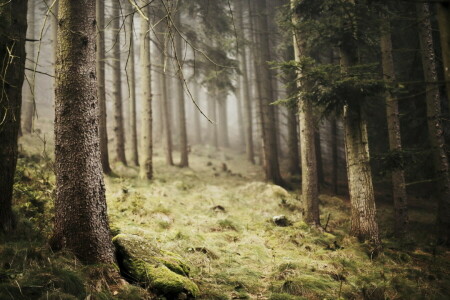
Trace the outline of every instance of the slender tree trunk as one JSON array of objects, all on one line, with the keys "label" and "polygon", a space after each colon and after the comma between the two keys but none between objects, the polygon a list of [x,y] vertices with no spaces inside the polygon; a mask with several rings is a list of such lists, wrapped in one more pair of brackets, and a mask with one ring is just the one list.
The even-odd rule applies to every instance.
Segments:
[{"label": "slender tree trunk", "polygon": [[338,149],[338,131],[337,120],[335,115],[334,114],[331,118],[330,122],[331,128],[330,127],[331,135],[330,147],[331,149],[331,177],[330,181],[331,185],[331,191],[336,195],[338,195],[339,190],[338,185],[338,164],[339,160]]},{"label": "slender tree trunk", "polygon": [[271,104],[273,101],[273,89],[268,62],[270,58],[269,48],[270,46],[267,34],[268,30],[267,12],[266,5],[266,0],[258,0],[256,2],[258,15],[257,19],[258,39],[257,63],[260,67],[258,72],[261,78],[260,83],[261,91],[260,95],[261,115],[261,121],[263,142],[265,179],[279,185],[283,185],[284,183],[280,173],[279,167],[276,131],[275,112],[274,108]]},{"label": "slender tree trunk", "polygon": [[0,232],[8,232],[14,229],[15,225],[15,221],[12,210],[12,201],[14,178],[18,154],[18,134],[20,126],[22,97],[22,87],[24,83],[25,65],[26,56],[25,49],[25,43],[27,27],[27,0],[0,0],[0,14],[2,26],[0,26],[0,74],[8,81],[0,79],[1,90],[0,95],[0,116],[2,120],[0,128]]},{"label": "slender tree trunk", "polygon": [[437,77],[436,60],[432,35],[432,29],[430,19],[430,11],[428,3],[416,3],[419,25],[419,37],[422,53],[422,61],[426,86],[426,98],[428,130],[430,143],[433,153],[434,170],[436,178],[436,185],[438,193],[438,212],[437,216],[438,234],[439,241],[448,245],[450,244],[450,183],[448,159],[445,150],[445,143],[443,129],[441,119],[441,106],[439,89],[437,85]]},{"label": "slender tree trunk", "polygon": [[437,13],[439,26],[441,46],[442,50],[442,54],[444,69],[444,76],[446,83],[446,88],[447,100],[449,104],[450,109],[450,2],[445,2],[443,1],[437,4]]},{"label": "slender tree trunk", "polygon": [[218,115],[219,119],[218,123],[219,135],[219,140],[220,144],[222,147],[227,148],[230,146],[228,134],[228,129],[227,108],[227,99],[224,91],[220,91],[218,97]]},{"label": "slender tree trunk", "polygon": [[288,150],[289,168],[289,172],[293,175],[297,175],[301,174],[300,161],[300,156],[298,144],[299,143],[298,136],[299,136],[298,131],[298,121],[296,112],[298,111],[297,105],[293,108],[289,107],[287,110],[288,116],[287,114],[288,130]]},{"label": "slender tree trunk", "polygon": [[[318,186],[317,165],[314,124],[314,119],[311,101],[306,99],[299,99],[298,103],[299,111],[298,110],[300,129],[301,157],[302,181],[302,198],[304,209],[304,216],[305,222],[316,226],[320,226],[320,218],[318,194]],[[305,55],[304,42],[298,30],[294,30],[293,35],[293,40],[295,59],[298,63],[301,59]],[[302,76],[301,72],[297,72],[297,88],[303,90],[308,90],[308,84],[302,84],[300,80]],[[300,17],[298,13],[294,13],[292,18],[293,24],[297,24]],[[292,11],[296,11],[294,0],[291,0]]]},{"label": "slender tree trunk", "polygon": [[[401,169],[396,169],[391,172],[394,206],[395,232],[397,236],[401,237],[406,233],[408,224],[407,194],[406,191],[404,171]],[[396,79],[392,52],[392,48],[390,19],[386,16],[382,16],[380,43],[381,49],[382,59],[383,77],[386,82],[393,84]],[[402,151],[398,101],[392,93],[386,92],[385,98],[388,130],[390,151]]]},{"label": "slender tree trunk", "polygon": [[55,250],[66,248],[70,250],[84,263],[114,263],[114,254],[108,222],[105,194],[105,189],[100,161],[97,87],[95,58],[97,25],[94,21],[96,12],[95,1],[87,1],[80,5],[73,5],[73,1],[67,0],[61,0],[59,9],[58,48],[56,75],[55,132],[55,169],[56,179],[55,224],[51,245]]},{"label": "slender tree trunk", "polygon": [[[202,139],[201,132],[202,134],[201,125],[201,117],[199,109],[194,105],[192,105],[193,109],[194,127],[194,139],[196,144],[200,144],[202,143]],[[201,101],[199,91],[199,85],[195,80],[192,85],[193,95],[194,99],[199,107],[200,107],[200,103]]]},{"label": "slender tree trunk", "polygon": [[[150,37],[151,29],[150,22],[141,17],[141,44],[140,53],[141,57],[140,61],[141,71],[141,87],[142,91],[141,114],[141,130],[140,135],[141,145],[139,161],[140,169],[140,179],[152,179],[153,175],[153,163],[152,158],[153,152],[152,129],[152,101],[151,78],[150,44]],[[148,18],[150,18],[150,6],[148,5],[143,8],[143,11]]]},{"label": "slender tree trunk", "polygon": [[[178,68],[177,71],[179,80],[177,80],[176,91],[178,117],[179,127],[179,135],[180,151],[181,157],[179,167],[189,167],[188,152],[188,143],[186,125],[186,117],[185,104],[184,89],[183,87],[184,83],[182,71],[182,43],[181,38],[178,32],[173,32],[174,36],[175,44],[175,59],[179,62],[175,62]],[[175,19],[175,23],[178,27],[181,25],[180,18],[180,12],[176,12],[174,17]]]},{"label": "slender tree trunk", "polygon": [[126,69],[128,81],[129,93],[129,108],[130,112],[129,119],[129,123],[131,134],[130,133],[131,150],[131,154],[130,161],[139,167],[138,145],[137,132],[136,103],[136,91],[135,68],[134,39],[134,31],[133,8],[129,2],[125,2],[127,7],[127,11],[129,15],[125,23],[126,27],[126,33],[129,37],[129,59],[126,65]]},{"label": "slender tree trunk", "polygon": [[[253,138],[252,109],[251,98],[250,94],[249,71],[247,67],[247,54],[246,47],[243,42],[240,46],[240,50],[239,54],[241,70],[242,75],[241,78],[241,97],[243,104],[243,117],[245,137],[245,141],[247,160],[253,164],[255,163],[254,156]],[[241,32],[243,39],[241,40],[245,40],[246,36],[246,32],[244,28],[243,16],[244,12],[244,8],[240,1],[237,1],[238,17],[238,22]]]},{"label": "slender tree trunk", "polygon": [[208,137],[209,145],[210,145],[217,149],[219,148],[219,144],[217,120],[217,105],[216,105],[218,93],[217,94],[217,89],[216,87],[212,87],[209,92],[208,95],[208,114],[209,118],[215,123],[209,123],[208,126]]},{"label": "slender tree trunk", "polygon": [[[344,108],[344,130],[347,168],[347,172],[351,205],[351,235],[355,236],[361,241],[367,240],[377,247],[381,244],[376,216],[375,198],[371,171],[368,139],[367,124],[362,107],[351,107],[347,105]],[[356,48],[354,44],[343,44],[341,48],[341,64],[344,72],[347,72],[348,68],[356,63]]]},{"label": "slender tree trunk", "polygon": [[238,128],[238,146],[242,149],[244,148],[246,139],[245,138],[244,120],[242,105],[243,107],[242,90],[243,88],[241,84],[242,84],[240,79],[239,77],[236,83],[236,89],[235,93],[236,99],[236,109]]},{"label": "slender tree trunk", "polygon": [[112,0],[112,15],[113,17],[111,23],[113,35],[113,63],[112,61],[113,69],[112,73],[113,89],[114,113],[114,131],[116,146],[116,152],[117,160],[126,165],[125,146],[124,120],[123,113],[122,93],[121,78],[121,72],[120,45],[121,47],[120,38],[120,23],[121,17],[119,0]]},{"label": "slender tree trunk", "polygon": [[316,156],[317,164],[317,170],[318,186],[319,191],[321,186],[321,185],[325,184],[324,171],[323,161],[322,157],[321,140],[320,130],[320,126],[319,124],[315,130],[314,139]]},{"label": "slender tree trunk", "polygon": [[97,45],[96,58],[97,84],[98,88],[99,124],[99,128],[100,148],[102,169],[105,174],[111,174],[112,172],[109,162],[108,142],[107,123],[106,101],[105,80],[105,9],[103,0],[96,0],[96,16],[98,32],[97,31],[96,40]]},{"label": "slender tree trunk", "polygon": [[35,78],[34,71],[36,62],[35,53],[35,22],[35,1],[28,1],[28,28],[27,37],[30,41],[26,41],[26,50],[27,54],[26,67],[29,71],[26,71],[27,84],[25,85],[24,94],[25,98],[24,107],[24,111],[22,131],[24,133],[31,133],[33,128],[33,120],[35,113],[35,94],[34,96],[35,88]]},{"label": "slender tree trunk", "polygon": [[[166,73],[161,73],[159,78],[161,86],[161,98],[163,111],[164,131],[164,143],[166,162],[168,165],[172,166],[174,165],[172,151],[173,153],[172,133],[171,116],[169,103],[169,99],[167,96],[167,89],[168,91],[167,82],[168,79]],[[160,54],[163,56],[165,54]]]}]

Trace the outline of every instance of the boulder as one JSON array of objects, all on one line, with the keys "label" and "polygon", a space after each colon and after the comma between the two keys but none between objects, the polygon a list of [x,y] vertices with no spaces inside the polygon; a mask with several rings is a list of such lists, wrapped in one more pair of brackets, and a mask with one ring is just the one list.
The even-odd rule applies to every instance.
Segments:
[{"label": "boulder", "polygon": [[190,270],[189,266],[183,262],[180,256],[170,252],[159,249],[140,236],[127,234],[119,234],[113,238],[113,242],[116,248],[119,265],[123,274],[132,281],[149,288],[151,291],[168,299],[190,298],[194,298],[199,294],[199,290],[196,284],[188,278]]}]

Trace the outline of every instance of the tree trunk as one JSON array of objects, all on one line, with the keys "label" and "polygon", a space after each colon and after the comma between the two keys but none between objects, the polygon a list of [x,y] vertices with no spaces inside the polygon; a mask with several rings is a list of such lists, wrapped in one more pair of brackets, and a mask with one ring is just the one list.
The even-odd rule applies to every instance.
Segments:
[{"label": "tree trunk", "polygon": [[96,69],[96,43],[97,25],[94,21],[96,12],[95,1],[86,1],[81,5],[73,5],[73,1],[67,0],[61,0],[59,6],[58,50],[56,76],[55,131],[55,169],[56,179],[55,224],[51,245],[55,250],[66,248],[73,252],[82,262],[91,264],[104,263],[110,264],[114,263],[114,254],[108,222],[104,183],[100,161],[98,111]]},{"label": "tree trunk", "polygon": [[331,134],[330,138],[331,138],[330,142],[331,154],[331,177],[330,181],[331,185],[331,191],[332,191],[334,195],[338,195],[339,190],[338,185],[338,165],[339,160],[338,149],[338,131],[337,120],[335,115],[334,114],[331,118],[330,122],[331,128],[330,127]]},{"label": "tree trunk", "polygon": [[444,76],[446,83],[446,88],[447,100],[449,104],[450,109],[450,2],[442,2],[437,4],[437,13],[439,26],[440,36],[444,69]]},{"label": "tree trunk", "polygon": [[[368,138],[367,125],[362,108],[361,106],[353,107],[346,105],[344,108],[344,134],[346,154],[347,172],[351,205],[351,235],[355,236],[361,241],[367,240],[377,247],[381,244],[376,216],[375,198],[371,171]],[[356,63],[356,51],[354,43],[350,44],[343,44],[341,47],[341,64],[344,72],[347,72],[348,68]]]},{"label": "tree trunk", "polygon": [[[130,161],[139,167],[138,145],[137,134],[136,102],[136,93],[135,66],[134,43],[134,31],[133,8],[129,2],[125,2],[127,7],[128,19],[125,24],[126,26],[125,32],[129,35],[129,59],[127,62],[126,69],[128,81],[129,97],[129,108],[130,112],[129,119],[131,147],[131,154]],[[144,90],[147,88],[143,86]],[[140,65],[143,65],[142,61]],[[146,79],[142,79],[143,82]]]},{"label": "tree trunk", "polygon": [[438,193],[438,212],[437,216],[438,234],[439,242],[450,245],[450,184],[448,160],[445,150],[445,144],[443,128],[441,120],[441,110],[440,95],[437,83],[436,57],[435,57],[430,18],[430,11],[428,2],[420,4],[416,4],[419,23],[419,37],[422,53],[422,61],[426,86],[426,101],[428,129],[430,144],[433,154],[434,170],[436,178],[436,185]]},{"label": "tree trunk", "polygon": [[27,58],[26,63],[26,67],[28,70],[26,71],[27,77],[26,84],[24,90],[24,97],[25,101],[23,106],[24,113],[23,120],[22,133],[31,133],[33,128],[33,120],[35,113],[35,77],[34,70],[36,65],[35,50],[35,9],[35,1],[28,1],[28,26],[27,39],[30,39],[26,43],[26,54]]},{"label": "tree trunk", "polygon": [[298,143],[299,143],[298,136],[298,121],[296,111],[298,111],[297,105],[293,108],[289,107],[287,110],[288,134],[288,151],[289,167],[289,171],[291,175],[297,175],[301,174],[300,161],[300,157]]},{"label": "tree trunk", "polygon": [[22,97],[22,87],[24,82],[25,64],[26,57],[25,48],[25,43],[27,27],[27,0],[17,0],[13,1],[5,0],[0,0],[0,14],[2,25],[0,28],[0,72],[8,81],[0,80],[2,87],[0,97],[0,116],[2,120],[0,128],[0,232],[8,232],[15,228],[15,221],[12,210],[12,201],[14,178],[18,154],[18,147],[17,143],[20,124]]},{"label": "tree trunk", "polygon": [[322,156],[321,140],[320,129],[320,125],[318,124],[314,134],[314,140],[316,156],[317,166],[318,190],[319,189],[320,191],[321,186],[325,184],[324,169],[323,161]]},{"label": "tree trunk", "polygon": [[260,78],[261,95],[260,99],[261,113],[262,139],[263,137],[264,164],[265,176],[266,180],[271,181],[278,185],[283,185],[284,183],[280,173],[278,157],[275,116],[274,106],[270,104],[273,102],[273,90],[268,62],[270,58],[269,48],[270,46],[267,34],[268,30],[267,12],[266,5],[266,0],[258,0],[256,2],[258,15],[257,19],[258,39],[258,43],[256,55],[257,57],[257,63],[260,67],[258,71]]},{"label": "tree trunk", "polygon": [[[247,160],[253,164],[255,163],[254,156],[253,138],[252,109],[249,81],[249,71],[247,67],[247,50],[244,42],[241,45],[239,54],[241,70],[241,97],[243,104],[243,119],[244,127],[246,152]],[[246,37],[246,32],[244,28],[243,16],[244,12],[244,8],[240,1],[237,1],[238,6],[237,7],[238,21],[239,27],[241,31],[242,36],[244,41]]]},{"label": "tree trunk", "polygon": [[[194,105],[192,105],[193,109],[194,127],[194,139],[196,144],[202,144],[201,115],[199,109]],[[200,107],[200,101],[201,101],[199,93],[199,84],[195,80],[192,85],[193,97],[199,107]]]},{"label": "tree trunk", "polygon": [[121,78],[121,69],[120,50],[121,52],[120,33],[121,17],[119,0],[112,0],[112,15],[113,17],[111,23],[113,35],[113,60],[112,64],[113,68],[112,73],[113,90],[114,112],[114,131],[116,146],[116,159],[120,162],[126,165],[125,146],[124,120],[123,113],[122,93]]},{"label": "tree trunk", "polygon": [[242,110],[243,104],[243,98],[242,100],[243,90],[242,83],[239,77],[236,83],[235,98],[236,96],[236,111],[238,127],[238,138],[237,143],[240,149],[238,150],[243,150],[245,144],[246,138],[245,140],[245,135],[243,109]]},{"label": "tree trunk", "polygon": [[96,0],[96,16],[98,31],[96,37],[97,48],[96,55],[96,64],[99,108],[99,128],[100,148],[102,169],[105,174],[111,174],[112,172],[109,162],[108,142],[107,123],[106,98],[105,83],[105,12],[104,1],[100,0]]},{"label": "tree trunk", "polygon": [[227,148],[230,146],[228,134],[228,129],[227,108],[227,98],[225,93],[227,93],[224,91],[220,91],[218,97],[218,118],[219,116],[218,125],[219,133],[220,139],[219,137],[220,144],[222,147]]},{"label": "tree trunk", "polygon": [[[140,135],[141,145],[139,161],[140,169],[140,179],[152,179],[153,175],[153,165],[152,158],[153,152],[152,129],[152,101],[151,78],[150,44],[150,34],[151,30],[150,21],[143,18],[141,18],[141,42],[140,53],[141,57],[140,62],[141,70],[140,74],[141,78],[142,100],[141,105],[141,130]],[[148,18],[150,17],[150,6],[148,5],[143,8],[143,11]]]},{"label": "tree trunk", "polygon": [[212,123],[208,123],[208,139],[209,145],[210,145],[217,149],[219,148],[218,130],[217,119],[217,110],[216,106],[217,96],[217,89],[216,87],[212,87],[209,91],[208,96],[208,117],[214,122]]},{"label": "tree trunk", "polygon": [[[317,165],[314,124],[314,119],[311,101],[306,99],[298,99],[300,132],[301,154],[302,184],[302,198],[304,209],[304,219],[306,223],[320,227],[320,218],[318,192],[318,186]],[[301,58],[306,55],[304,47],[304,42],[297,29],[293,31],[293,41],[295,57],[296,62],[300,62]],[[301,83],[302,74],[298,70],[297,77],[297,87],[301,90],[308,90],[308,85]],[[292,17],[293,24],[297,24],[301,16],[296,13],[295,4],[294,0],[291,3],[292,10],[295,12]]]},{"label": "tree trunk", "polygon": [[[174,165],[172,152],[173,152],[172,134],[171,115],[170,111],[169,100],[167,96],[167,89],[168,91],[167,82],[168,79],[166,73],[161,73],[159,78],[161,86],[161,98],[163,111],[164,131],[164,143],[166,162],[168,165],[172,166]],[[161,54],[162,58],[164,55],[162,52]]]},{"label": "tree trunk", "polygon": [[[394,206],[395,232],[398,237],[404,236],[407,230],[408,222],[407,196],[405,182],[404,169],[396,169],[391,172]],[[380,43],[382,59],[383,78],[388,83],[393,84],[396,78],[392,51],[392,47],[390,21],[387,16],[382,16]],[[387,91],[385,96],[386,106],[386,110],[390,151],[402,151],[401,136],[399,114],[398,101],[393,94]]]},{"label": "tree trunk", "polygon": [[[182,43],[180,35],[178,32],[172,32],[175,36],[174,35],[175,43],[174,55],[177,62],[175,62],[177,69],[178,77],[176,88],[177,109],[178,113],[179,135],[180,151],[181,157],[179,167],[189,167],[188,152],[188,143],[186,125],[185,96],[184,98],[184,82],[182,66]],[[181,26],[180,17],[180,12],[176,12],[174,17],[175,23],[177,27]]]}]

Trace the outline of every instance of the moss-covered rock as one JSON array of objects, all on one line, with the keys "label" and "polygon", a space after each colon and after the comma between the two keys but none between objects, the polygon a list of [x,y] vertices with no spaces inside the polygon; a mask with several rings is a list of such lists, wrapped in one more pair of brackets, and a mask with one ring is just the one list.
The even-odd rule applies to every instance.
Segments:
[{"label": "moss-covered rock", "polygon": [[200,293],[197,285],[188,278],[190,268],[187,264],[183,262],[181,257],[173,253],[159,249],[141,237],[134,235],[124,234],[120,234],[113,238],[114,245],[116,246],[118,259],[122,272],[132,280],[142,285],[147,287],[153,291],[170,299],[176,299],[183,294],[190,298],[194,298]]}]

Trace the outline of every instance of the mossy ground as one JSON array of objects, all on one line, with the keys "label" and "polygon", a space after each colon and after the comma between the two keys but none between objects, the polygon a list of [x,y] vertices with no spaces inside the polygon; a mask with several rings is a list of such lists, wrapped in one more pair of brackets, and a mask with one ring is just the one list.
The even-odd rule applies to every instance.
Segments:
[{"label": "mossy ground", "polygon": [[[155,158],[155,179],[149,182],[137,179],[138,168],[113,165],[116,176],[106,178],[108,208],[112,231],[140,235],[160,248],[181,255],[192,267],[190,275],[200,288],[200,299],[433,299],[448,299],[450,292],[450,251],[435,245],[433,235],[428,233],[433,229],[435,207],[432,199],[411,199],[411,235],[405,240],[399,241],[392,237],[392,211],[389,201],[378,201],[378,213],[384,244],[383,252],[375,258],[370,256],[370,247],[348,236],[349,222],[349,203],[345,197],[321,196],[322,224],[328,221],[327,234],[311,229],[302,222],[297,193],[286,191],[263,183],[260,167],[246,163],[243,155],[232,152],[193,146],[190,158],[191,168],[183,169],[165,166],[162,150],[157,148]],[[40,142],[27,137],[22,141],[28,156],[20,159],[16,192],[15,209],[21,217],[17,235],[1,238],[0,247],[0,299],[6,299],[11,293],[19,299],[28,286],[38,286],[39,297],[60,294],[62,299],[83,299],[88,293],[100,299],[145,299],[150,296],[139,288],[118,292],[92,288],[88,272],[68,253],[53,253],[46,247],[45,240],[51,231],[53,185],[54,179],[51,173],[51,159],[43,159],[42,148],[29,147]],[[292,222],[292,226],[278,227],[270,220],[277,215],[285,215]],[[223,163],[228,166],[224,172]],[[35,283],[32,279],[44,281]]]}]

